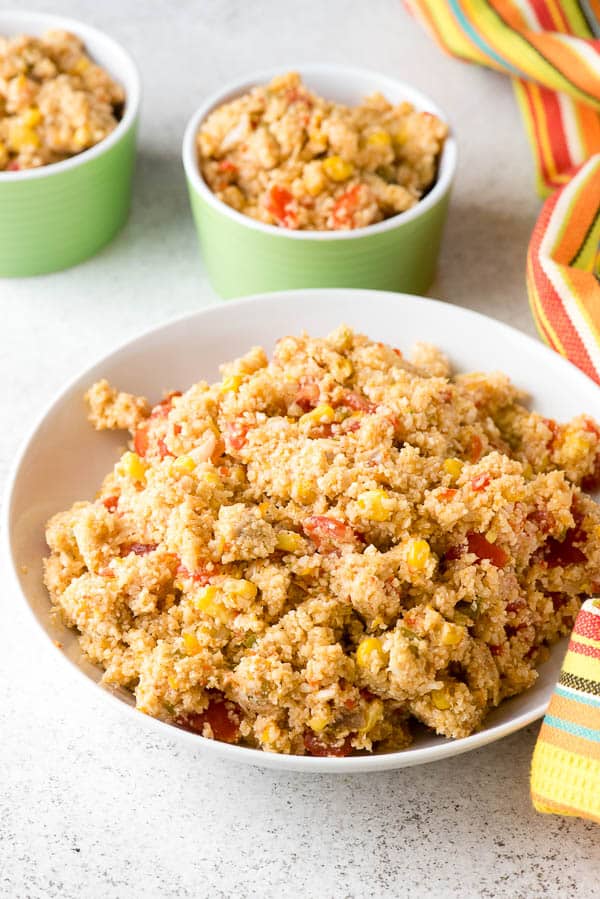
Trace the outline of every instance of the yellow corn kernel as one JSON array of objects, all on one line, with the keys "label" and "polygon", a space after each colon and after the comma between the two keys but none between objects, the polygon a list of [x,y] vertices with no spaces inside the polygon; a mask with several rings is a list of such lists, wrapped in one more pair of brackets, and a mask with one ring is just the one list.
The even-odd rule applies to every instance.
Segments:
[{"label": "yellow corn kernel", "polygon": [[523,475],[526,479],[530,479],[533,477],[534,473],[533,469],[530,463],[526,462],[523,466]]},{"label": "yellow corn kernel", "polygon": [[372,521],[381,522],[389,520],[392,514],[393,508],[391,502],[391,498],[385,490],[381,489],[371,489],[360,494],[357,500],[358,505],[361,511],[367,519]]},{"label": "yellow corn kernel", "polygon": [[342,382],[348,380],[353,373],[354,369],[352,362],[343,356],[332,365],[331,371],[336,380]]},{"label": "yellow corn kernel", "polygon": [[38,147],[40,144],[40,137],[33,129],[15,121],[10,123],[9,130],[8,141],[12,149],[18,152],[26,147]]},{"label": "yellow corn kernel", "polygon": [[292,486],[292,494],[297,501],[303,504],[309,504],[315,499],[315,486],[310,482],[306,480],[301,480],[296,484]]},{"label": "yellow corn kernel", "polygon": [[314,129],[309,132],[309,138],[311,145],[312,152],[322,152],[327,148],[328,142],[328,137],[321,129]]},{"label": "yellow corn kernel", "polygon": [[123,455],[117,466],[119,473],[138,482],[143,482],[148,467],[144,461],[134,452],[127,451]]},{"label": "yellow corn kernel", "polygon": [[221,481],[219,477],[216,473],[209,471],[204,471],[201,476],[202,480],[210,486],[216,487],[220,485]]},{"label": "yellow corn kernel", "polygon": [[449,623],[445,622],[442,628],[441,637],[441,644],[447,646],[454,646],[459,644],[463,638],[463,632],[460,628]]},{"label": "yellow corn kernel", "polygon": [[265,516],[269,510],[270,506],[270,502],[265,501],[261,503],[260,503],[257,508],[261,516]]},{"label": "yellow corn kernel", "polygon": [[81,56],[73,66],[70,71],[71,74],[81,74],[89,68],[90,64],[90,60],[85,56]]},{"label": "yellow corn kernel", "polygon": [[292,531],[279,531],[276,536],[277,548],[289,553],[301,552],[305,547],[305,542],[300,535]]},{"label": "yellow corn kernel", "polygon": [[302,425],[306,425],[313,426],[324,423],[329,423],[333,421],[335,417],[335,411],[329,404],[320,404],[319,406],[301,416],[298,422]]},{"label": "yellow corn kernel", "polygon": [[383,718],[384,708],[383,701],[376,699],[370,702],[366,710],[366,714],[365,723],[361,729],[362,732],[367,733],[372,730],[377,723]]},{"label": "yellow corn kernel", "polygon": [[461,460],[457,458],[449,458],[444,461],[443,466],[446,473],[450,475],[453,479],[457,479],[460,475],[463,467],[463,464]]},{"label": "yellow corn kernel", "polygon": [[42,114],[38,107],[32,106],[27,109],[20,115],[20,119],[23,125],[27,127],[34,127],[39,124],[42,118]]},{"label": "yellow corn kernel", "polygon": [[278,726],[271,721],[263,730],[261,734],[261,742],[268,744],[274,743],[278,737],[280,733]]},{"label": "yellow corn kernel", "polygon": [[196,608],[214,617],[221,608],[221,604],[216,601],[218,593],[217,588],[213,585],[208,585],[198,591],[194,600],[194,604]]},{"label": "yellow corn kernel", "polygon": [[320,732],[324,730],[329,723],[329,718],[323,715],[313,715],[308,721],[309,727],[315,732]]},{"label": "yellow corn kernel", "polygon": [[245,579],[229,578],[223,582],[223,588],[228,594],[248,600],[252,600],[256,597],[258,590],[257,586],[252,582]]},{"label": "yellow corn kernel", "polygon": [[367,138],[367,144],[373,146],[389,147],[392,143],[392,139],[389,133],[384,130],[379,130],[371,133]]},{"label": "yellow corn kernel", "polygon": [[236,392],[244,380],[243,376],[239,375],[229,375],[224,378],[222,382],[221,389],[224,392]]},{"label": "yellow corn kernel", "polygon": [[409,542],[407,554],[407,563],[410,568],[416,570],[423,570],[426,566],[431,554],[430,547],[426,540],[418,538],[412,538]]},{"label": "yellow corn kernel", "polygon": [[402,147],[406,142],[408,138],[408,134],[406,129],[401,129],[395,133],[394,132],[393,138],[394,142],[398,147]]},{"label": "yellow corn kernel", "polygon": [[171,468],[180,473],[190,473],[196,468],[196,464],[193,458],[188,455],[181,455],[173,461]]},{"label": "yellow corn kernel", "polygon": [[82,148],[88,146],[91,142],[92,136],[90,130],[87,126],[79,126],[75,131],[73,137],[74,142],[78,148]]},{"label": "yellow corn kernel", "polygon": [[435,690],[430,694],[433,703],[435,707],[439,710],[446,710],[450,708],[450,700],[448,695],[445,690]]},{"label": "yellow corn kernel", "polygon": [[179,682],[177,678],[173,675],[168,677],[168,683],[169,687],[173,690],[177,690],[179,686]]},{"label": "yellow corn kernel", "polygon": [[577,462],[589,454],[592,441],[583,434],[575,432],[567,433],[562,448],[561,455],[562,459],[571,462]]},{"label": "yellow corn kernel", "polygon": [[200,645],[195,634],[187,632],[182,635],[182,637],[185,651],[187,655],[193,655],[197,653],[200,649]]},{"label": "yellow corn kernel", "polygon": [[352,163],[346,161],[339,156],[335,155],[327,158],[323,161],[323,168],[328,177],[332,180],[338,182],[344,181],[351,177],[354,171],[354,167]]},{"label": "yellow corn kernel", "polygon": [[377,637],[366,637],[361,640],[356,652],[356,661],[359,667],[370,667],[371,663],[371,659],[375,656],[378,662],[378,668],[387,663],[387,656],[380,641]]},{"label": "yellow corn kernel", "polygon": [[326,179],[320,162],[315,160],[306,165],[304,171],[303,176],[304,186],[309,194],[314,197],[319,195],[326,185]]}]

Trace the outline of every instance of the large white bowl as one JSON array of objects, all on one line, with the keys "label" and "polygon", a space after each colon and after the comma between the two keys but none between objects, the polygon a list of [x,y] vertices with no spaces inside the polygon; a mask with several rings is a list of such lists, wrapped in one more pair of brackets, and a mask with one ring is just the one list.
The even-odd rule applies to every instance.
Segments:
[{"label": "large white bowl", "polygon": [[[499,322],[451,305],[412,296],[360,290],[314,290],[265,295],[210,308],[155,328],[120,348],[80,375],[54,400],[28,438],[9,479],[3,533],[16,585],[38,624],[50,639],[61,644],[60,654],[95,685],[103,673],[83,658],[75,633],[51,621],[49,601],[42,583],[42,558],[45,554],[44,527],[47,517],[78,499],[92,498],[104,474],[113,466],[123,434],[96,434],[87,422],[82,395],[93,381],[104,376],[122,388],[158,399],[164,389],[185,388],[201,378],[215,379],[219,363],[239,355],[252,345],[261,344],[269,351],[278,337],[304,329],[321,336],[344,322],[378,340],[388,341],[405,350],[422,338],[443,348],[458,369],[503,370],[531,393],[534,406],[544,414],[563,419],[584,411],[600,419],[600,392],[595,384],[569,363],[539,343]],[[396,768],[429,762],[480,747],[521,728],[544,714],[557,678],[565,647],[559,644],[540,671],[540,678],[528,692],[504,703],[490,715],[483,730],[467,738],[451,741],[421,731],[410,750],[380,755],[332,758],[282,756],[208,740],[135,712],[131,696],[124,691],[102,690],[114,709],[136,716],[141,729],[155,729],[164,735],[215,756],[266,767],[313,772],[362,772]]]}]

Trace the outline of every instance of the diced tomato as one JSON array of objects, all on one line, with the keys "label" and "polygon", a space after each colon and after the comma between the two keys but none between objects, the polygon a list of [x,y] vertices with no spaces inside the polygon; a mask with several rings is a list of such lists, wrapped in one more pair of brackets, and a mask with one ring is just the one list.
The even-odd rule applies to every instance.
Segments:
[{"label": "diced tomato", "polygon": [[376,404],[372,403],[369,399],[357,393],[351,391],[347,391],[336,405],[347,407],[356,411],[360,411],[371,414],[375,412],[377,408]]},{"label": "diced tomato", "polygon": [[230,160],[224,159],[219,162],[218,166],[218,170],[222,172],[228,172],[232,174],[236,173],[238,170],[237,166]]},{"label": "diced tomato", "polygon": [[587,562],[587,558],[583,551],[574,543],[579,542],[585,542],[585,534],[582,533],[578,524],[569,530],[562,542],[551,537],[547,540],[544,551],[544,557],[549,567],[564,567],[574,564],[582,564]]},{"label": "diced tomato", "polygon": [[202,586],[206,586],[210,581],[211,577],[219,574],[222,570],[222,566],[218,563],[207,562],[198,566],[192,573],[185,566],[181,565],[177,568],[177,572],[181,577],[190,578],[196,583]]},{"label": "diced tomato", "polygon": [[287,90],[285,96],[289,105],[298,102],[302,103],[309,107],[313,107],[313,100],[299,88],[294,87]]},{"label": "diced tomato", "polygon": [[6,167],[7,172],[8,171],[18,171],[20,170],[20,166],[18,162],[15,160],[11,160]]},{"label": "diced tomato", "polygon": [[138,456],[143,457],[146,455],[149,447],[148,424],[146,423],[139,426],[134,435],[133,441],[134,445],[134,449]]},{"label": "diced tomato", "polygon": [[555,420],[547,418],[542,418],[543,422],[550,431],[551,435],[547,442],[547,449],[552,450],[557,438],[559,431],[559,426]]},{"label": "diced tomato", "polygon": [[481,473],[475,477],[471,480],[471,486],[474,491],[478,492],[484,490],[489,484],[491,479],[489,474],[485,473]]},{"label": "diced tomato", "polygon": [[492,562],[492,564],[499,568],[503,568],[506,564],[508,560],[508,556],[506,552],[496,544],[488,541],[484,535],[480,533],[470,532],[467,536],[468,552],[475,554],[480,561],[486,559]]},{"label": "diced tomato", "polygon": [[506,611],[509,612],[515,613],[519,611],[524,608],[526,604],[525,600],[521,598],[517,598],[506,605]]},{"label": "diced tomato", "polygon": [[161,460],[169,456],[175,456],[167,447],[165,442],[162,437],[158,439],[157,444]]},{"label": "diced tomato", "polygon": [[106,508],[109,512],[114,513],[117,508],[119,500],[119,495],[112,496],[106,497],[102,499],[102,503]]},{"label": "diced tomato", "polygon": [[239,420],[237,421],[229,422],[226,426],[226,444],[234,450],[239,451],[246,444],[247,434],[250,428],[249,424]]},{"label": "diced tomato", "polygon": [[309,377],[300,378],[298,389],[295,398],[295,403],[301,407],[305,413],[314,408],[318,405],[319,401],[320,392],[318,383],[313,379]]},{"label": "diced tomato", "polygon": [[361,422],[360,418],[349,417],[345,419],[341,422],[339,427],[341,431],[345,433],[349,433],[357,431],[361,426]]},{"label": "diced tomato", "polygon": [[450,488],[440,492],[438,495],[439,499],[445,501],[449,501],[455,497],[457,493],[457,489]]},{"label": "diced tomato", "polygon": [[483,448],[483,444],[481,439],[479,435],[473,434],[470,441],[469,456],[469,461],[472,463],[476,463],[481,457]]},{"label": "diced tomato", "polygon": [[545,507],[541,507],[534,510],[528,515],[528,519],[536,524],[543,533],[548,533],[553,530],[556,524],[555,516]]},{"label": "diced tomato", "polygon": [[397,355],[401,358],[403,358],[403,354],[401,350],[397,348],[392,348],[394,353]]},{"label": "diced tomato", "polygon": [[172,408],[172,402],[174,398],[182,395],[180,391],[171,391],[165,395],[165,397],[154,406],[151,412],[151,417],[157,418],[155,417],[163,418],[167,417]]},{"label": "diced tomato", "polygon": [[157,549],[158,544],[144,544],[135,542],[128,544],[122,544],[120,548],[120,555],[123,557],[133,553],[137,555],[145,555]]},{"label": "diced tomato", "polygon": [[273,185],[270,191],[267,209],[280,225],[289,228],[295,228],[297,224],[297,215],[294,206],[294,199],[292,195],[288,190],[277,185]]},{"label": "diced tomato", "polygon": [[316,735],[311,731],[306,731],[304,737],[304,745],[306,750],[311,756],[320,757],[344,757],[350,755],[352,751],[352,734],[347,736],[343,742],[339,743],[328,743]]},{"label": "diced tomato", "polygon": [[218,698],[211,699],[207,708],[202,713],[188,713],[175,719],[175,723],[185,729],[195,733],[202,734],[206,724],[210,725],[214,739],[225,743],[237,743],[239,739],[239,728],[242,716],[242,712],[239,706],[218,694]]},{"label": "diced tomato", "polygon": [[335,229],[342,228],[353,227],[353,217],[358,207],[362,185],[357,184],[347,190],[338,197],[334,204],[332,212],[333,225]]},{"label": "diced tomato", "polygon": [[316,514],[305,519],[303,525],[304,532],[316,545],[318,550],[324,552],[333,552],[339,549],[340,545],[355,543],[357,539],[357,535],[352,527],[336,519]]}]

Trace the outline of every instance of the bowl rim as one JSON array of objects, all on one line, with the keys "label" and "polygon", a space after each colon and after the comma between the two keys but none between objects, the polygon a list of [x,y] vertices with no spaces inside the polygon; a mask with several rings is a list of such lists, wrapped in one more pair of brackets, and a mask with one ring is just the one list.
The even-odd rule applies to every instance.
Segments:
[{"label": "bowl rim", "polygon": [[[219,199],[208,186],[200,171],[196,151],[196,136],[201,123],[214,108],[230,99],[232,95],[239,95],[259,84],[264,83],[281,74],[283,67],[277,66],[251,73],[230,82],[209,95],[190,117],[185,130],[182,145],[182,161],[187,178],[195,192],[217,212],[254,231],[289,240],[345,241],[384,233],[400,227],[424,215],[440,201],[450,188],[455,176],[458,156],[457,144],[451,127],[441,154],[436,182],[424,197],[410,209],[377,223],[350,230],[331,231],[323,230],[291,230],[260,222],[235,210]],[[286,71],[298,71],[303,78],[321,75],[337,76],[341,82],[347,76],[356,79],[377,79],[381,85],[380,89],[384,92],[387,86],[405,93],[408,100],[418,108],[426,108],[450,125],[449,119],[436,103],[418,89],[400,79],[366,68],[329,63],[299,64],[285,66]]]},{"label": "bowl rim", "polygon": [[142,92],[140,72],[132,56],[122,45],[109,35],[93,26],[69,17],[32,11],[25,12],[5,10],[0,12],[0,34],[5,34],[5,22],[22,22],[23,31],[14,30],[14,25],[10,25],[10,34],[27,34],[27,27],[64,30],[72,32],[82,39],[86,47],[90,40],[104,46],[116,56],[121,58],[122,67],[118,72],[112,70],[108,73],[117,80],[130,82],[126,89],[124,113],[116,128],[106,137],[93,146],[67,159],[35,168],[16,171],[0,171],[0,190],[3,184],[21,182],[54,176],[76,168],[89,162],[110,150],[129,130],[139,114]]},{"label": "bowl rim", "polygon": [[[98,355],[52,396],[39,413],[20,444],[8,472],[0,517],[0,556],[4,556],[13,588],[25,607],[42,644],[49,646],[92,689],[97,689],[125,716],[138,714],[138,721],[170,740],[180,739],[192,750],[204,752],[235,762],[266,768],[313,773],[370,773],[434,762],[479,748],[519,730],[542,717],[546,711],[549,700],[543,700],[505,721],[486,727],[472,735],[423,748],[399,750],[395,752],[338,758],[288,755],[214,741],[139,712],[136,707],[120,698],[118,690],[108,688],[93,680],[53,642],[36,615],[17,574],[17,561],[13,554],[11,526],[15,487],[25,456],[39,429],[62,401],[93,368],[164,329],[225,308],[234,309],[264,300],[274,301],[305,297],[307,293],[343,297],[353,294],[396,302],[400,299],[416,300],[429,306],[432,315],[451,304],[436,299],[376,290],[333,288],[311,288],[263,293],[230,301],[224,306],[218,303],[158,323],[120,343],[109,352]],[[588,378],[567,360],[516,328],[465,307],[458,307],[473,322],[485,320],[507,335],[534,346],[538,352],[552,354],[556,366],[588,382]]]}]

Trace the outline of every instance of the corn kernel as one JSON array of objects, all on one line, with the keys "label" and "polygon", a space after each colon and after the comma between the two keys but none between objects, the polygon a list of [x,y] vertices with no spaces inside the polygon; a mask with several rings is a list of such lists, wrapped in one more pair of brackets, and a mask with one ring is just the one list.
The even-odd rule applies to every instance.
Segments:
[{"label": "corn kernel", "polygon": [[42,114],[38,107],[32,106],[27,109],[21,114],[20,119],[23,125],[27,127],[34,127],[39,124],[42,118]]},{"label": "corn kernel", "polygon": [[222,607],[216,600],[218,593],[217,588],[211,584],[199,590],[194,599],[194,604],[197,609],[215,617]]},{"label": "corn kernel", "polygon": [[301,416],[298,422],[302,425],[306,425],[313,426],[324,423],[329,423],[333,421],[335,416],[335,411],[329,404],[320,404],[319,406]]},{"label": "corn kernel", "polygon": [[220,485],[221,481],[219,477],[216,473],[209,471],[204,471],[201,476],[202,480],[210,486],[216,487]]},{"label": "corn kernel", "polygon": [[89,68],[90,64],[90,60],[86,57],[82,55],[77,61],[71,69],[71,74],[81,74]]},{"label": "corn kernel", "polygon": [[26,147],[38,147],[40,144],[40,137],[33,129],[15,121],[10,123],[9,128],[8,142],[12,149],[18,152]]},{"label": "corn kernel", "polygon": [[143,483],[148,465],[134,452],[127,451],[123,455],[117,466],[118,473],[130,478],[135,481]]},{"label": "corn kernel", "polygon": [[91,143],[92,136],[90,131],[87,126],[79,126],[75,131],[73,137],[74,142],[79,148],[83,148],[87,146]]},{"label": "corn kernel", "polygon": [[577,462],[589,454],[591,444],[591,440],[581,433],[572,432],[567,434],[562,448],[561,455],[563,459],[569,462]]},{"label": "corn kernel", "polygon": [[533,469],[530,463],[526,462],[523,466],[523,475],[526,479],[530,479],[533,477],[534,473]]},{"label": "corn kernel", "polygon": [[353,373],[354,369],[352,362],[348,359],[342,357],[332,368],[332,373],[337,380],[342,382],[349,379]]},{"label": "corn kernel", "polygon": [[359,666],[365,668],[370,667],[372,658],[376,657],[378,669],[387,663],[387,655],[384,650],[380,641],[377,637],[366,637],[361,640],[356,652],[356,661]]},{"label": "corn kernel", "polygon": [[252,600],[256,597],[258,590],[257,586],[252,582],[245,579],[229,578],[223,583],[223,587],[228,594],[239,597],[243,599]]},{"label": "corn kernel", "polygon": [[303,504],[308,504],[312,502],[315,496],[315,486],[310,482],[306,480],[300,480],[298,483],[293,485],[292,490],[292,494],[297,501]]},{"label": "corn kernel", "polygon": [[444,461],[443,466],[445,472],[451,476],[455,480],[460,476],[463,466],[462,461],[456,458],[449,458]]},{"label": "corn kernel", "polygon": [[301,552],[305,546],[305,542],[300,535],[292,531],[279,531],[276,536],[277,548],[289,553]]},{"label": "corn kernel", "polygon": [[323,715],[312,715],[308,722],[309,727],[315,732],[320,732],[325,729],[329,722],[329,718]]},{"label": "corn kernel", "polygon": [[330,156],[323,161],[323,168],[328,177],[332,180],[338,182],[344,181],[351,177],[354,171],[354,167],[352,163],[346,161],[339,156]]},{"label": "corn kernel", "polygon": [[384,489],[374,489],[363,492],[359,496],[357,502],[360,509],[368,520],[380,522],[389,520],[392,514],[393,509],[390,496]]},{"label": "corn kernel", "polygon": [[430,547],[426,540],[418,538],[412,538],[409,542],[407,554],[407,563],[409,567],[415,570],[423,570],[426,566],[431,554]]},{"label": "corn kernel", "polygon": [[222,383],[221,388],[223,392],[236,392],[244,380],[243,376],[239,375],[229,375],[223,379]]},{"label": "corn kernel", "polygon": [[182,635],[182,637],[185,651],[187,655],[193,655],[197,653],[200,649],[200,645],[195,634],[187,632]]},{"label": "corn kernel", "polygon": [[441,636],[441,644],[447,646],[454,646],[459,644],[463,638],[463,633],[461,629],[447,622],[443,626]]},{"label": "corn kernel", "polygon": [[408,134],[405,128],[400,130],[396,132],[393,136],[394,143],[399,147],[402,147],[406,142],[408,138]]},{"label": "corn kernel", "polygon": [[366,710],[366,715],[365,722],[361,730],[363,733],[367,733],[372,730],[377,723],[383,718],[384,708],[383,703],[380,699],[376,699],[370,702]]},{"label": "corn kernel", "polygon": [[280,733],[279,729],[275,723],[269,722],[263,730],[261,734],[261,742],[269,744],[275,742]]},{"label": "corn kernel", "polygon": [[386,131],[382,130],[372,132],[367,138],[367,143],[372,146],[390,147],[392,140],[390,134]]},{"label": "corn kernel", "polygon": [[196,468],[196,464],[193,458],[188,455],[182,455],[174,460],[171,467],[178,473],[190,473]]},{"label": "corn kernel", "polygon": [[433,703],[435,707],[439,710],[446,710],[450,708],[450,702],[448,694],[445,690],[435,690],[430,694]]},{"label": "corn kernel", "polygon": [[179,682],[177,678],[174,676],[169,676],[168,679],[168,683],[169,687],[173,690],[177,690],[179,686]]}]

